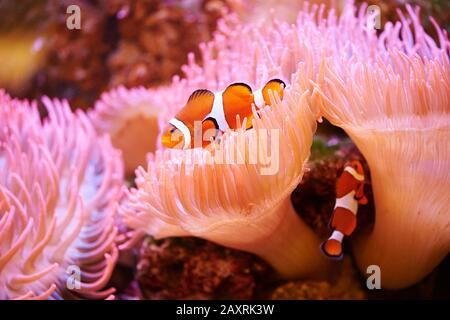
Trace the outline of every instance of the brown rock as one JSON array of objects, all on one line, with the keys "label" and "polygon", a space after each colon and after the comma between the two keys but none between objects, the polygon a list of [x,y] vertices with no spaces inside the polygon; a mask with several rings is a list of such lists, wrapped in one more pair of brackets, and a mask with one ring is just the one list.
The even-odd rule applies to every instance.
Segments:
[{"label": "brown rock", "polygon": [[273,275],[269,266],[259,259],[249,254],[222,247],[200,239],[192,238],[170,238],[158,241],[148,238],[143,242],[139,255],[139,261],[137,267],[137,278],[144,297],[148,299],[249,299],[257,297],[261,291],[261,287],[271,279]]},{"label": "brown rock", "polygon": [[307,280],[288,282],[275,289],[271,296],[272,299],[281,300],[293,299],[298,300],[349,300],[347,299],[357,300],[366,299],[366,294],[361,286],[361,282],[350,258],[346,258],[340,263],[336,263],[336,267],[334,269],[337,275],[336,279],[333,281],[319,281]]}]

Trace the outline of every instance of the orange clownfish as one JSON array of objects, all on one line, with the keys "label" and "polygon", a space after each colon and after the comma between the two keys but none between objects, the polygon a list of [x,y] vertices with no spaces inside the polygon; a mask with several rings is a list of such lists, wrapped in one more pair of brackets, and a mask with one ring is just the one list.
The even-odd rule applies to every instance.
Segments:
[{"label": "orange clownfish", "polygon": [[344,237],[352,234],[357,224],[357,216],[358,204],[366,205],[368,201],[364,194],[364,180],[365,180],[363,168],[359,161],[354,160],[345,166],[343,173],[338,179],[336,185],[336,202],[330,225],[333,230],[332,234],[326,241],[322,243],[321,248],[325,255],[332,258],[341,259],[343,255],[342,250],[342,241]]},{"label": "orange clownfish", "polygon": [[[223,132],[228,129],[237,129],[236,116],[239,115],[241,119],[247,118],[245,125],[246,130],[252,128],[252,120],[253,116],[252,109],[253,104],[260,108],[270,104],[269,90],[276,91],[281,99],[283,98],[283,91],[285,84],[282,80],[276,79],[272,79],[261,89],[253,93],[251,88],[246,83],[234,83],[230,85],[223,91],[214,93],[205,89],[200,89],[193,92],[189,98],[185,106],[180,110],[176,116],[169,121],[169,125],[165,129],[161,138],[162,145],[168,148],[179,148],[186,149],[196,147],[201,144],[203,148],[210,143],[210,137],[205,136],[208,132],[212,133],[212,137],[216,137],[218,132]],[[195,143],[199,136],[201,143]],[[201,125],[196,125],[197,120]]]}]

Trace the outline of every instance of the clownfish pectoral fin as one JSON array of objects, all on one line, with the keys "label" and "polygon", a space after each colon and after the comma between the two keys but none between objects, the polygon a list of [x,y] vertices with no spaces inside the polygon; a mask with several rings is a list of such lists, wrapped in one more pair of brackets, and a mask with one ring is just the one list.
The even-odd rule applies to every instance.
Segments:
[{"label": "clownfish pectoral fin", "polygon": [[358,203],[362,205],[366,205],[368,202],[368,201],[367,197],[363,196],[363,197],[358,199]]},{"label": "clownfish pectoral fin", "polygon": [[254,117],[252,113],[251,115],[247,116],[246,120],[245,129],[248,130],[253,128],[253,119]]},{"label": "clownfish pectoral fin", "polygon": [[269,90],[271,90],[274,95],[276,91],[281,100],[282,98],[283,100],[283,91],[286,86],[286,85],[282,80],[278,79],[273,79],[269,81],[268,81],[266,85],[263,87],[262,92],[263,98],[266,105],[270,105],[270,99]]},{"label": "clownfish pectoral fin", "polygon": [[321,249],[322,251],[327,257],[338,260],[342,259],[343,255],[342,244],[343,234],[335,229],[330,237],[330,238],[321,244]]},{"label": "clownfish pectoral fin", "polygon": [[364,205],[368,203],[368,199],[365,197],[364,192],[364,183],[360,183],[358,187],[357,188],[356,192],[355,197],[359,204],[360,204]]},{"label": "clownfish pectoral fin", "polygon": [[204,148],[210,144],[210,141],[212,137],[214,141],[218,138],[220,130],[216,120],[214,118],[208,117],[202,121],[202,144],[203,148]]}]

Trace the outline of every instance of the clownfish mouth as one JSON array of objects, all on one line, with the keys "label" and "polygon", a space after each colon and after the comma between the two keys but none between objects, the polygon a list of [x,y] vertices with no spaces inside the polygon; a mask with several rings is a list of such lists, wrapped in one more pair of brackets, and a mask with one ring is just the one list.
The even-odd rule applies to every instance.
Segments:
[{"label": "clownfish mouth", "polygon": [[184,139],[181,137],[178,139],[174,139],[173,135],[170,133],[166,133],[162,135],[161,140],[162,145],[167,148],[179,148],[183,147],[184,143],[183,142]]},{"label": "clownfish mouth", "polygon": [[169,148],[181,149],[185,149],[190,147],[190,133],[188,129],[186,134],[185,130],[180,130],[180,126],[176,119],[172,119],[170,125],[171,123],[171,127],[165,130],[161,137],[161,143],[164,147]]}]

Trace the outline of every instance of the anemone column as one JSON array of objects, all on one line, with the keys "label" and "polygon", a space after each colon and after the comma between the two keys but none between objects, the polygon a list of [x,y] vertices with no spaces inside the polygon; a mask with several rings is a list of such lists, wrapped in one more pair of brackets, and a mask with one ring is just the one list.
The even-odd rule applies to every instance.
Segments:
[{"label": "anemone column", "polygon": [[450,246],[450,172],[450,117],[443,115],[441,125],[435,124],[423,127],[396,129],[388,128],[362,135],[351,129],[347,130],[368,161],[371,173],[376,209],[376,218],[374,227],[369,237],[363,237],[355,241],[355,253],[358,263],[363,271],[370,265],[380,265],[382,286],[388,288],[401,288],[417,282],[430,272],[448,254]]}]

